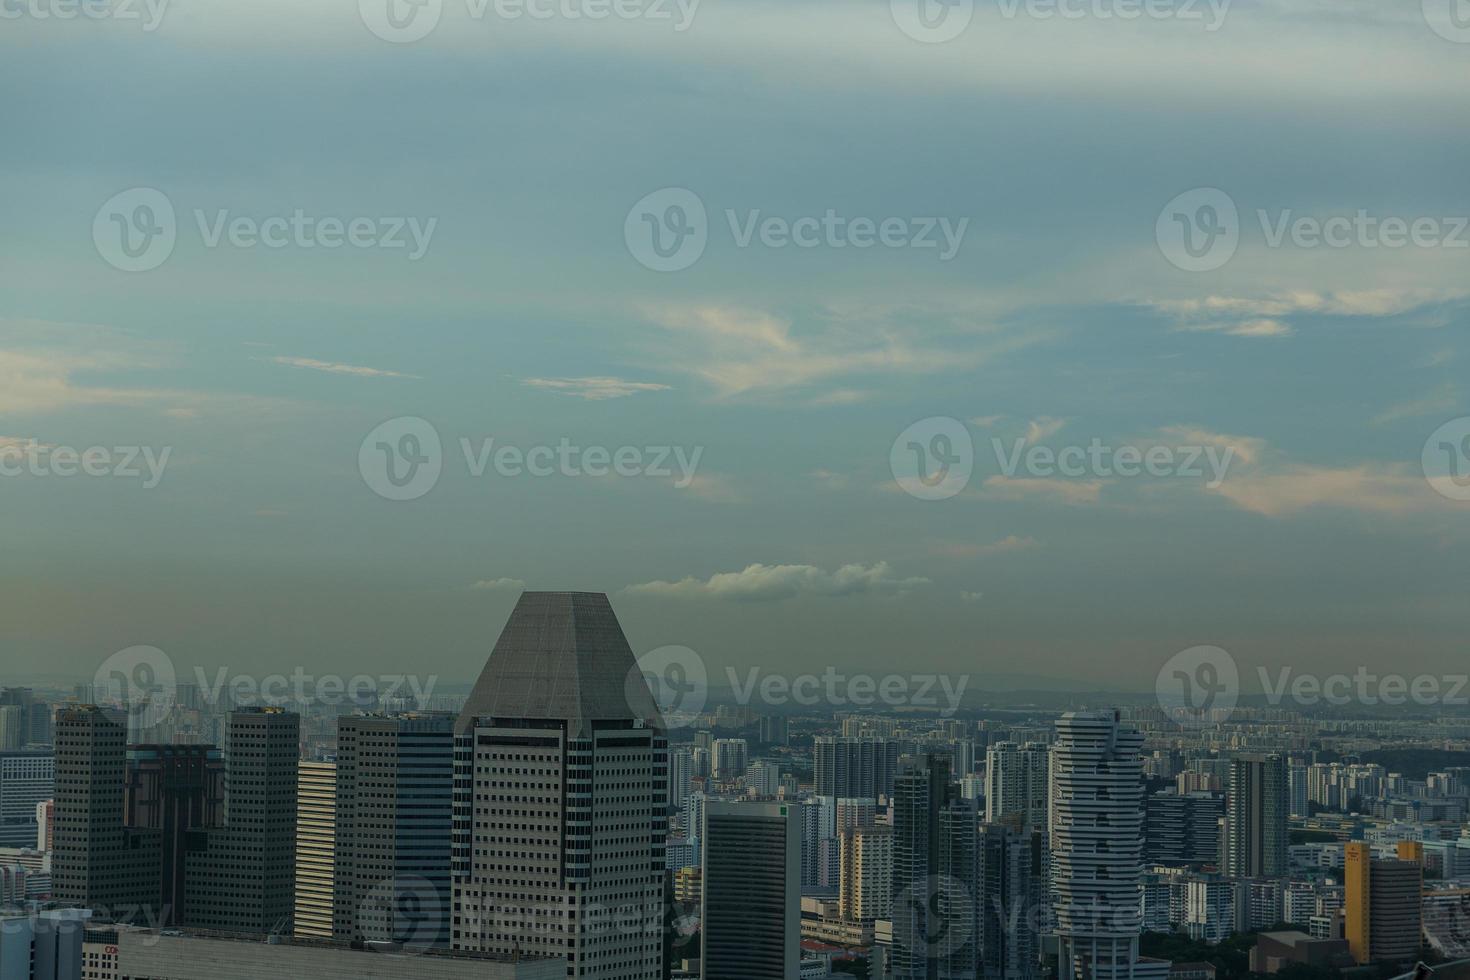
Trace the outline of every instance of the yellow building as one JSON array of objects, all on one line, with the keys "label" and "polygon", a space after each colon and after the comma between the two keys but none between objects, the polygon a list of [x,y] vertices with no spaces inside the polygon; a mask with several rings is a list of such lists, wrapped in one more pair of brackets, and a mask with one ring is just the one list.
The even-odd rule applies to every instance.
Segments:
[{"label": "yellow building", "polygon": [[1360,964],[1375,962],[1407,962],[1416,959],[1420,950],[1422,923],[1422,879],[1423,849],[1420,841],[1399,842],[1395,859],[1373,859],[1368,843],[1354,841],[1344,844],[1344,935],[1354,960]]}]

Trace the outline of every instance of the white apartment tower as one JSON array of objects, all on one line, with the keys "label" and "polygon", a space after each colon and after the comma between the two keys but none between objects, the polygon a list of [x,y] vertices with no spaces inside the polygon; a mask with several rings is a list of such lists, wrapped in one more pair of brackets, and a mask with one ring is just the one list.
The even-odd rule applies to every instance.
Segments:
[{"label": "white apartment tower", "polygon": [[1141,755],[1143,734],[1120,726],[1116,712],[1067,712],[1057,722],[1057,739],[1052,748],[1050,826],[1052,853],[1052,875],[1061,976],[1080,980],[1134,980],[1138,974],[1139,890],[1142,868],[1144,809]]}]

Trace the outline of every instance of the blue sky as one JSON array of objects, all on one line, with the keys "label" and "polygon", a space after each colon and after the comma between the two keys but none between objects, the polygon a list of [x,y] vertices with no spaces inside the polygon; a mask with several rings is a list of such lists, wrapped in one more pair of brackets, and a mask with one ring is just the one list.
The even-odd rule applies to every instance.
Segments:
[{"label": "blue sky", "polygon": [[[1434,218],[1447,233],[1470,209],[1470,47],[1431,30],[1419,3],[1235,2],[1216,31],[1180,18],[1039,18],[982,2],[962,36],[938,45],[905,36],[885,3],[703,1],[685,32],[659,21],[473,20],[452,0],[432,35],[404,45],[374,37],[351,2],[176,2],[152,32],[128,21],[7,20],[0,34],[0,80],[9,92],[0,147],[0,445],[170,447],[168,469],[156,488],[121,478],[0,477],[6,523],[0,559],[0,661],[7,673],[88,675],[113,650],[150,643],[187,665],[373,672],[425,665],[451,679],[474,676],[517,587],[609,591],[635,646],[689,645],[713,666],[887,670],[897,664],[986,676],[1023,673],[1146,690],[1169,655],[1199,643],[1223,645],[1241,662],[1325,670],[1363,663],[1438,672],[1463,666],[1469,504],[1434,493],[1420,469],[1421,449],[1438,425],[1470,413],[1465,390],[1470,247],[1272,247],[1259,218]],[[1199,444],[1235,453],[1226,480],[1005,477],[990,443],[1030,436],[1033,445]],[[692,486],[653,477],[471,477],[457,440],[503,444],[702,447]],[[427,250],[208,247],[194,213],[261,220],[300,209],[313,217],[434,220]],[[727,218],[820,216],[830,209],[847,218],[969,220],[953,259],[919,248],[738,247]],[[419,500],[385,501],[363,483],[357,451],[370,429],[402,415],[428,419],[445,443],[444,476]],[[911,422],[937,416],[962,420],[975,445],[974,476],[953,498],[918,501],[895,485],[889,448]],[[665,187],[691,190],[707,209],[709,246],[687,270],[651,272],[630,255],[623,228],[634,202]],[[1240,247],[1220,269],[1187,273],[1165,259],[1154,227],[1166,202],[1197,187],[1222,189],[1239,209]],[[104,201],[140,186],[162,192],[177,212],[177,245],[157,269],[129,273],[110,266],[90,232]]]}]

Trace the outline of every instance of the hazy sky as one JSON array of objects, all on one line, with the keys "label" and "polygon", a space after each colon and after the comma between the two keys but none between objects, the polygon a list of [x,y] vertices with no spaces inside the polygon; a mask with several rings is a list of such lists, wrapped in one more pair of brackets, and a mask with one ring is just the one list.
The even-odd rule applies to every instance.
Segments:
[{"label": "hazy sky", "polygon": [[[373,35],[373,0],[173,1],[159,20],[42,18],[59,0],[4,0],[0,37],[0,447],[145,447],[169,455],[161,477],[0,475],[0,675],[89,674],[115,649],[149,643],[187,669],[433,672],[472,679],[522,584],[608,592],[636,649],[682,643],[712,667],[898,669],[1041,676],[1146,690],[1175,650],[1218,643],[1245,665],[1465,669],[1470,505],[1434,492],[1420,467],[1429,434],[1469,411],[1470,231],[1470,93],[1470,37],[1433,1],[1379,0],[1243,0],[1202,16],[1111,17],[1129,0],[1073,0],[1069,16],[982,0],[963,34],[942,44],[906,35],[886,0],[702,0],[689,21],[673,1],[626,0],[641,17],[514,19],[446,0],[434,31],[410,44]],[[993,446],[1195,446],[1233,453],[1226,477],[1005,474]],[[671,476],[473,475],[461,447],[675,447],[699,455],[692,484]],[[444,446],[438,483],[416,500],[385,500],[365,481],[358,454],[373,427],[400,416],[426,419]],[[932,416],[958,419],[974,445],[972,476],[954,497],[922,501],[895,482],[889,452],[905,427]],[[1216,187],[1238,208],[1239,248],[1219,268],[1187,272],[1166,255],[1171,198]],[[902,221],[895,242],[932,228],[937,247],[781,247],[750,222],[824,217]],[[688,269],[652,271],[629,244],[643,224],[678,221],[662,188],[686,188],[705,209],[706,250]],[[366,219],[376,236],[402,223],[404,247],[261,245],[227,231],[301,211],[302,221]],[[134,187],[156,191],[175,212],[175,244],[156,268],[130,272],[108,229],[155,227]],[[1425,219],[1423,242],[1393,247],[1359,229],[1334,247],[1273,230],[1362,212],[1372,221]],[[1197,195],[1178,212],[1206,219]]]}]

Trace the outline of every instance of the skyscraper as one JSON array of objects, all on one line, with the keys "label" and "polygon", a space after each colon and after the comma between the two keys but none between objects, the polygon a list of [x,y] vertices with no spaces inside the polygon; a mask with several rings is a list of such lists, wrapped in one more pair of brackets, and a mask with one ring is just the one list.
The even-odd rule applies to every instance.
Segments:
[{"label": "skyscraper", "polygon": [[1044,744],[1003,741],[990,746],[986,754],[985,820],[989,823],[1018,822],[1023,827],[1040,829],[1045,827],[1047,819],[1048,771],[1048,750]]},{"label": "skyscraper", "polygon": [[1395,859],[1374,859],[1369,844],[1352,840],[1344,845],[1344,935],[1349,945],[1349,951],[1357,963],[1407,963],[1416,959],[1420,951],[1422,924],[1422,844],[1414,841],[1400,842]]},{"label": "skyscraper", "polygon": [[957,980],[974,977],[978,964],[976,853],[978,814],[972,802],[961,798],[958,785],[951,781],[946,757],[931,755],[902,757],[894,784],[893,891],[892,909],[893,947],[892,963],[894,980]]},{"label": "skyscraper", "polygon": [[814,782],[816,795],[835,797],[876,797],[892,795],[901,745],[894,739],[868,737],[821,737],[814,739]]},{"label": "skyscraper", "polygon": [[1289,794],[1286,761],[1281,755],[1239,755],[1230,761],[1230,786],[1227,807],[1227,839],[1225,849],[1225,874],[1235,878],[1280,877],[1290,873],[1287,857]]},{"label": "skyscraper", "polygon": [[123,713],[89,705],[58,710],[55,729],[56,769],[54,849],[52,871],[53,895],[58,902],[109,911],[112,915],[128,918],[155,915],[160,901],[159,832],[129,829],[124,824],[124,796],[127,720]]},{"label": "skyscraper", "polygon": [[54,756],[52,750],[28,750],[11,752],[0,752],[0,846],[30,846],[38,837],[36,810],[38,804],[52,798],[55,784]]},{"label": "skyscraper", "polygon": [[185,926],[251,933],[288,932],[294,902],[299,716],[273,707],[240,708],[230,714],[226,743],[226,803],[223,827],[191,831],[186,853],[184,921]]},{"label": "skyscraper", "polygon": [[225,775],[223,757],[216,747],[204,745],[141,745],[128,748],[125,794],[125,823],[131,828],[144,828],[160,832],[160,862],[153,872],[160,878],[160,924],[176,925],[186,904],[186,850],[190,831],[218,826],[222,821]]},{"label": "skyscraper", "polygon": [[333,906],[335,850],[336,762],[301,760],[298,765],[298,775],[295,884],[293,908],[293,936],[329,939],[333,937]]},{"label": "skyscraper", "polygon": [[748,764],[748,744],[744,739],[732,738],[724,738],[713,741],[711,754],[713,778],[719,781],[730,781],[744,775]]},{"label": "skyscraper", "polygon": [[870,822],[840,831],[840,861],[839,914],[844,920],[869,923],[877,919],[889,919],[892,911],[893,831],[891,827],[874,825]]},{"label": "skyscraper", "polygon": [[659,713],[605,594],[528,592],[520,597],[456,723],[452,946],[461,949],[565,957],[569,977],[603,980],[657,980],[663,975],[662,910],[667,819],[667,744]]},{"label": "skyscraper", "polygon": [[982,980],[1032,980],[1039,971],[1039,928],[1046,892],[1041,877],[1044,851],[1042,830],[1022,830],[1014,826],[986,823],[980,826],[978,841],[978,896],[980,929],[981,973]]},{"label": "skyscraper", "polygon": [[723,980],[798,980],[800,964],[800,862],[801,832],[795,807],[784,803],[739,803],[712,801],[707,804],[704,817],[701,923],[702,977]]},{"label": "skyscraper", "polygon": [[1146,799],[1145,859],[1152,863],[1175,864],[1213,864],[1217,862],[1220,850],[1219,837],[1219,821],[1225,815],[1226,801],[1224,796],[1205,792],[1179,794],[1171,791],[1152,794]]},{"label": "skyscraper", "polygon": [[340,717],[337,729],[333,936],[342,941],[374,941],[436,946],[448,946],[451,896],[450,868],[453,821],[454,765],[454,719],[448,715],[373,716]]},{"label": "skyscraper", "polygon": [[1136,976],[1140,927],[1139,902],[1144,815],[1141,750],[1143,734],[1120,726],[1117,712],[1069,712],[1057,721],[1057,736],[1051,755],[1051,816],[1052,880],[1059,947],[1059,975],[1080,980],[1123,980]]}]

